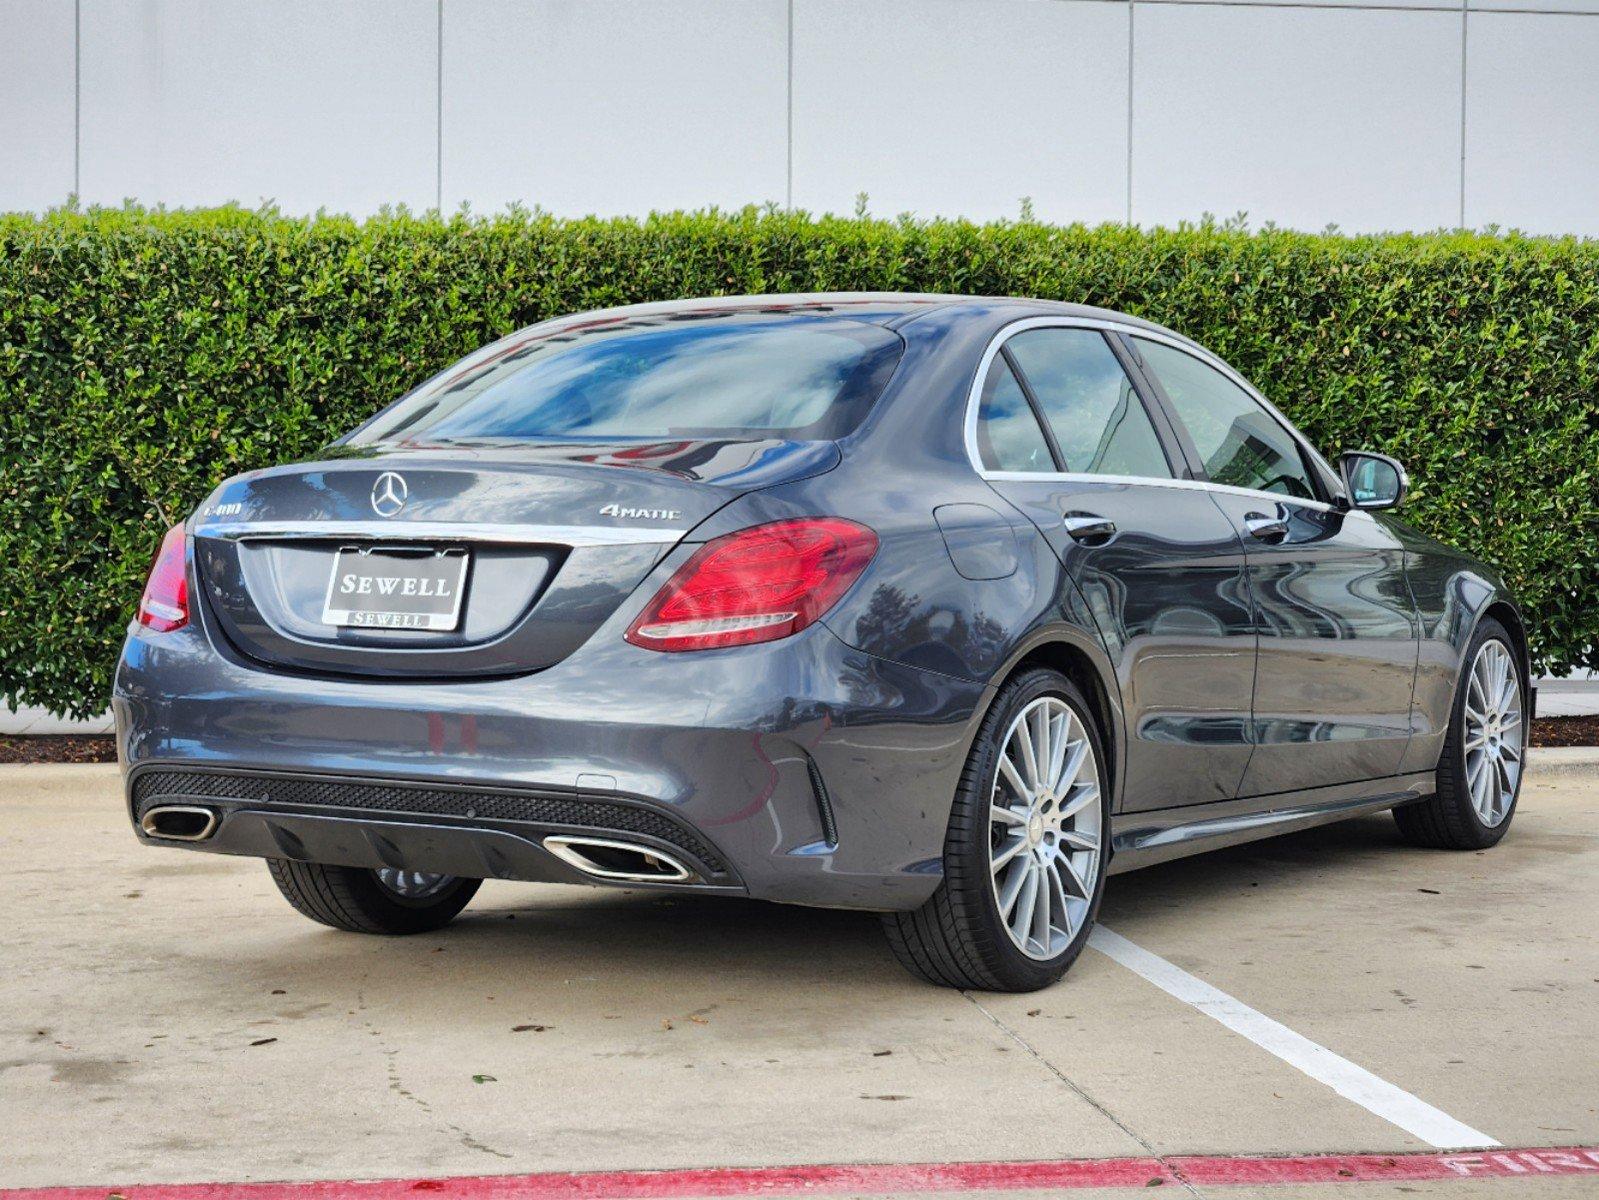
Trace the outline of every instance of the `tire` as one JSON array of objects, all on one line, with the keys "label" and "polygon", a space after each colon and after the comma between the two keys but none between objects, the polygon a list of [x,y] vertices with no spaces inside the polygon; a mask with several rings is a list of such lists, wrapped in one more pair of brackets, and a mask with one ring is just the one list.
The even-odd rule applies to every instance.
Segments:
[{"label": "tire", "polygon": [[[1396,808],[1393,815],[1404,839],[1419,847],[1481,851],[1499,842],[1509,828],[1519,797],[1526,751],[1526,698],[1521,664],[1509,634],[1499,622],[1488,617],[1481,622],[1465,653],[1436,777],[1436,792],[1430,799]],[[1513,709],[1517,719],[1481,750],[1475,745],[1477,729],[1467,710],[1482,700],[1482,691],[1473,681],[1480,662],[1491,661],[1495,653],[1508,665],[1514,697],[1501,712],[1501,724],[1508,719],[1504,713]],[[1483,812],[1482,791],[1474,791],[1473,783],[1498,783],[1490,811]],[[1499,772],[1498,763],[1504,762],[1503,774],[1484,782],[1477,772]]]},{"label": "tire", "polygon": [[447,925],[466,906],[478,889],[482,880],[442,876],[423,881],[420,895],[407,895],[381,881],[379,873],[368,869],[268,859],[269,872],[281,893],[305,917],[336,929],[367,934],[400,935],[429,932]]},{"label": "tire", "polygon": [[[943,855],[943,878],[933,896],[916,911],[883,914],[884,928],[894,954],[911,973],[929,982],[955,988],[1007,992],[1035,991],[1059,980],[1086,944],[1102,898],[1110,841],[1103,737],[1081,693],[1066,677],[1050,669],[1031,669],[1006,683],[980,728],[957,789]],[[1032,803],[1000,775],[1006,743],[1019,721],[1035,721],[1037,712],[1045,712],[1053,738],[1066,732],[1066,771]],[[1000,891],[1010,891],[1012,923],[1021,916],[1028,893],[1027,872],[1036,873],[1044,890],[1053,886],[1045,860],[1053,861],[1057,889],[1040,892],[1055,909],[1045,916],[1046,939],[1022,937],[1030,948],[1025,950],[1002,917]],[[990,816],[991,797],[1013,815],[1000,821]],[[1078,743],[1086,744],[1075,778],[1069,769]],[[1014,819],[1022,811],[1039,814],[1040,824]],[[995,874],[994,855],[1011,855]],[[1072,718],[1055,727],[1056,712]],[[1067,898],[1067,883],[1077,894]],[[1039,926],[1022,919],[1030,931]]]}]

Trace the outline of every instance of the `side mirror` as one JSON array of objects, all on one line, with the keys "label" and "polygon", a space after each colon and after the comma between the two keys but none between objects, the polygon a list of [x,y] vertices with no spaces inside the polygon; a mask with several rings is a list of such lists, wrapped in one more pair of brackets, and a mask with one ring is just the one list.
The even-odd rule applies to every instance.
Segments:
[{"label": "side mirror", "polygon": [[1349,451],[1340,457],[1340,469],[1349,508],[1372,510],[1394,508],[1404,500],[1409,485],[1408,476],[1401,464],[1391,457],[1370,451]]}]

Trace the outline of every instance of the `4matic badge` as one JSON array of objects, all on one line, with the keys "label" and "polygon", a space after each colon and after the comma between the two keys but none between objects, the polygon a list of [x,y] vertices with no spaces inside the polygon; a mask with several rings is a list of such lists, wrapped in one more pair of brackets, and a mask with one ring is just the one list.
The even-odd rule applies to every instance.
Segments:
[{"label": "4matic badge", "polygon": [[676,520],[682,516],[681,510],[623,506],[613,503],[600,507],[600,515],[630,519],[665,520]]}]

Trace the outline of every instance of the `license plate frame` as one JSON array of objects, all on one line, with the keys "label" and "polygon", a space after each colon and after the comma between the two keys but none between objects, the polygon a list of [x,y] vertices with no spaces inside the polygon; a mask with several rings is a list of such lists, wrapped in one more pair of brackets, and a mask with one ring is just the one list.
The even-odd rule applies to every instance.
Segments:
[{"label": "license plate frame", "polygon": [[322,623],[331,627],[383,631],[451,632],[458,629],[470,563],[470,553],[461,547],[439,550],[370,546],[346,546],[335,551],[322,613]]}]

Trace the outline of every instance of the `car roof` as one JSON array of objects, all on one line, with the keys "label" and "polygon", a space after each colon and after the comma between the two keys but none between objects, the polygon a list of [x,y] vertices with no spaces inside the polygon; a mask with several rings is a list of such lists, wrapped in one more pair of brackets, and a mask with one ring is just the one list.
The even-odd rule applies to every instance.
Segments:
[{"label": "car roof", "polygon": [[736,295],[676,299],[615,307],[557,318],[558,323],[587,323],[597,317],[667,316],[682,317],[728,313],[825,316],[861,321],[894,329],[935,311],[950,317],[962,309],[970,309],[973,316],[1002,314],[1010,319],[1023,319],[1029,316],[1061,316],[1113,321],[1178,337],[1183,335],[1152,322],[1120,312],[1082,304],[1023,297],[901,292],[823,292],[756,295]]}]

